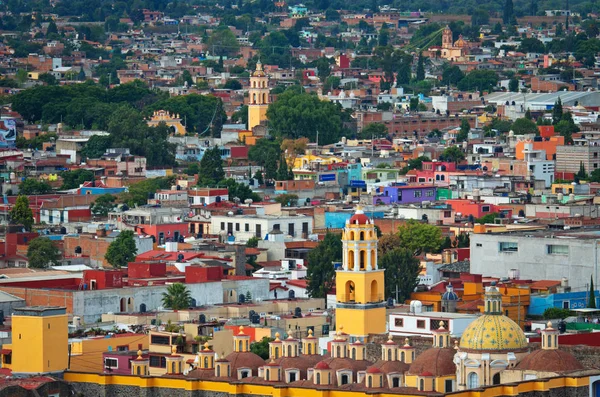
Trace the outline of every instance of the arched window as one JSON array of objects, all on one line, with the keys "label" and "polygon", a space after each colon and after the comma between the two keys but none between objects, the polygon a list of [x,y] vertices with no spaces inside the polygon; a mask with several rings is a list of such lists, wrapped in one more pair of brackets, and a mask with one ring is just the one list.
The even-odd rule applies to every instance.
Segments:
[{"label": "arched window", "polygon": [[274,349],[274,355],[275,359],[279,358],[279,349],[280,348],[276,347]]},{"label": "arched window", "polygon": [[392,360],[391,349],[388,349],[387,352],[387,354],[388,352],[387,357],[388,355],[387,360],[390,361]]},{"label": "arched window", "polygon": [[347,374],[342,374],[341,377],[341,385],[344,385],[349,383],[349,379]]},{"label": "arched window", "polygon": [[371,388],[373,386],[372,383],[373,376],[369,376],[368,379],[368,387]]},{"label": "arched window", "polygon": [[316,384],[320,384],[321,382],[320,373],[317,373],[316,376]]},{"label": "arched window", "polygon": [[308,347],[307,350],[309,355],[312,354],[313,354],[312,351],[312,346],[310,343],[306,346]]},{"label": "arched window", "polygon": [[348,266],[348,270],[354,270],[355,262],[355,254],[353,250],[349,250],[348,253],[347,258]]},{"label": "arched window", "polygon": [[209,362],[208,357],[204,357],[204,368],[208,368],[209,366]]},{"label": "arched window", "polygon": [[547,338],[547,344],[549,348],[552,347],[552,336],[548,335]]},{"label": "arched window", "polygon": [[140,375],[141,372],[140,367],[141,366],[137,366],[136,370],[136,374],[139,375]]},{"label": "arched window", "polygon": [[270,370],[268,369],[266,369],[266,379],[269,380],[270,380]]},{"label": "arched window", "polygon": [[497,385],[500,384],[500,373],[496,373],[493,377],[492,379],[492,383],[493,385]]},{"label": "arched window", "polygon": [[479,385],[478,374],[475,372],[471,372],[468,376],[468,387],[469,389],[473,389],[479,387]]},{"label": "arched window", "polygon": [[437,347],[444,347],[443,342],[443,336],[439,336],[439,346]]},{"label": "arched window", "polygon": [[360,261],[360,270],[364,270],[366,266],[366,252],[365,250],[361,250],[360,253],[360,257],[359,255]]},{"label": "arched window", "polygon": [[219,364],[216,369],[216,376],[219,377],[221,376],[221,370],[220,372],[221,368]]},{"label": "arched window", "polygon": [[292,350],[291,347],[292,349],[291,345],[288,345],[287,353],[288,357],[291,357],[292,354],[291,353]]},{"label": "arched window", "polygon": [[243,349],[243,341],[240,340],[239,342],[239,346],[238,350],[240,353]]},{"label": "arched window", "polygon": [[342,347],[338,346],[336,348],[336,357],[339,358],[341,357],[341,348]]},{"label": "arched window", "polygon": [[366,232],[362,231],[360,233],[360,241],[364,241],[365,239],[365,233]]},{"label": "arched window", "polygon": [[403,352],[401,352],[401,356],[400,361],[404,362],[405,360],[405,353]]},{"label": "arched window", "polygon": [[355,360],[356,360],[356,348],[352,348],[352,359]]},{"label": "arched window", "polygon": [[424,379],[420,379],[420,383],[419,390],[423,391],[424,389]]}]

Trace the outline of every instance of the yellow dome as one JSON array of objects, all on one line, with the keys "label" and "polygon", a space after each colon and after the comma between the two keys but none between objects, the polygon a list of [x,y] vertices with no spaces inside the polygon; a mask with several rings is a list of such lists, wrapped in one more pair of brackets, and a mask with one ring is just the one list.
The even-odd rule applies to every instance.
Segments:
[{"label": "yellow dome", "polygon": [[497,314],[485,314],[474,321],[466,328],[461,337],[460,344],[460,349],[485,351],[488,350],[496,351],[501,350],[518,350],[527,348],[527,341],[523,332],[515,322],[506,316]]}]

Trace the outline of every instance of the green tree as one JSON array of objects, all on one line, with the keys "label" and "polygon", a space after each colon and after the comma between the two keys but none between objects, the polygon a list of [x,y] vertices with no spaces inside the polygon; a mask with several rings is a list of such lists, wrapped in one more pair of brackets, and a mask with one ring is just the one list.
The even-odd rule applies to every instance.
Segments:
[{"label": "green tree", "polygon": [[538,135],[538,128],[535,122],[526,118],[520,118],[515,120],[511,127],[511,128],[515,135],[533,134]]},{"label": "green tree", "polygon": [[200,168],[198,185],[207,186],[214,186],[224,179],[225,175],[222,162],[220,148],[215,146],[205,151],[200,162]]},{"label": "green tree", "polygon": [[249,186],[245,184],[236,182],[234,179],[229,178],[222,180],[219,184],[220,186],[227,187],[230,201],[235,201],[236,198],[243,202],[248,199],[254,200],[252,202],[257,202],[261,201],[261,197],[257,194],[253,192]]},{"label": "green tree", "polygon": [[79,188],[83,183],[95,180],[94,179],[94,174],[92,171],[85,169],[77,169],[59,173],[62,179],[63,179],[63,183],[61,187],[62,190],[66,190]]},{"label": "green tree", "polygon": [[153,178],[140,181],[129,186],[128,191],[120,194],[120,202],[126,203],[128,206],[132,207],[138,205],[143,205],[147,204],[147,201],[150,194],[154,193],[158,190],[171,188],[175,178],[169,177],[164,177],[162,178]]},{"label": "green tree", "polygon": [[328,101],[321,101],[316,94],[309,94],[304,92],[299,88],[291,87],[278,96],[278,100],[269,105],[267,112],[270,130],[277,137],[296,139],[300,137],[307,137],[314,143],[319,132],[319,146],[337,142],[346,131],[342,122],[347,118],[339,105]]},{"label": "green tree", "polygon": [[137,248],[134,239],[134,233],[130,230],[125,230],[120,232],[116,238],[108,247],[104,258],[115,268],[121,268],[127,266],[127,264],[135,259],[137,252]]},{"label": "green tree", "polygon": [[26,230],[30,231],[34,223],[33,213],[29,205],[29,199],[24,195],[19,195],[13,207],[10,211],[10,216],[11,224],[23,225]]},{"label": "green tree", "polygon": [[476,219],[475,222],[478,223],[482,224],[495,223],[495,219],[500,216],[498,215],[500,214],[493,212],[495,213],[489,213],[481,217]]},{"label": "green tree", "polygon": [[378,37],[378,45],[381,46],[386,46],[388,45],[389,37],[389,31],[385,25],[380,29]]},{"label": "green tree", "polygon": [[419,55],[416,72],[416,81],[422,81],[426,78],[425,77],[424,58],[422,52],[420,52]]},{"label": "green tree", "polygon": [[240,90],[242,89],[242,85],[239,80],[235,79],[227,79],[224,85],[223,86],[224,89],[236,90]]},{"label": "green tree", "polygon": [[246,247],[252,248],[256,248],[258,247],[258,243],[260,240],[258,237],[254,236],[247,240]]},{"label": "green tree", "polygon": [[277,171],[277,174],[276,179],[279,181],[283,181],[288,180],[289,173],[288,172],[288,166],[285,157],[285,155],[282,155],[279,162],[279,167]]},{"label": "green tree", "polygon": [[378,243],[378,257],[381,258],[387,253],[401,246],[401,241],[399,235],[396,233],[390,233],[383,235],[379,238]]},{"label": "green tree", "polygon": [[39,181],[34,178],[26,178],[19,186],[19,193],[26,195],[31,195],[46,194],[52,191],[52,187],[48,183],[43,181]]},{"label": "green tree", "polygon": [[587,307],[595,309],[597,307],[596,305],[596,301],[594,285],[593,277],[591,275],[590,280],[590,286],[588,303]]},{"label": "green tree", "polygon": [[83,148],[81,154],[83,159],[96,159],[102,156],[110,146],[110,136],[95,135],[89,138],[89,139]]},{"label": "green tree", "polygon": [[94,202],[90,207],[91,211],[94,216],[107,217],[109,212],[113,210],[116,206],[116,197],[111,194],[106,193],[97,198]]},{"label": "green tree", "polygon": [[48,73],[44,73],[39,75],[38,80],[50,86],[58,85],[58,80],[52,74]]},{"label": "green tree", "polygon": [[274,200],[278,203],[279,203],[283,206],[296,206],[298,201],[298,195],[292,194],[281,194],[274,198]]},{"label": "green tree", "polygon": [[410,294],[412,293],[419,282],[418,278],[421,267],[418,259],[416,259],[408,249],[395,248],[382,256],[379,260],[379,266],[385,270],[385,292],[386,298],[392,297],[396,298],[398,302],[403,302],[410,298]]},{"label": "green tree", "polygon": [[48,37],[51,35],[58,35],[58,29],[56,23],[55,24],[54,20],[51,20],[46,31],[46,37]]},{"label": "green tree", "polygon": [[250,346],[250,351],[255,354],[259,356],[265,360],[268,360],[270,356],[270,351],[269,344],[274,340],[272,339],[267,337],[263,337],[261,341],[259,342],[252,343]]},{"label": "green tree", "polygon": [[402,248],[405,248],[415,255],[431,252],[438,252],[443,240],[442,237],[441,230],[436,226],[423,223],[413,220],[408,220],[406,223],[398,228],[398,235],[400,238]]},{"label": "green tree", "polygon": [[553,108],[552,115],[553,124],[557,124],[558,122],[562,120],[563,114],[563,108],[561,98],[560,100],[560,96],[555,103]]},{"label": "green tree", "polygon": [[238,43],[234,33],[226,26],[220,26],[212,32],[207,41],[206,46],[211,55],[216,56],[234,56],[239,50],[239,43]]},{"label": "green tree", "polygon": [[513,1],[511,0],[506,0],[504,5],[503,12],[503,23],[505,24],[511,24],[514,16]]},{"label": "green tree", "polygon": [[446,148],[439,157],[440,161],[453,162],[457,163],[462,161],[465,159],[465,155],[461,149],[457,146],[451,146],[447,148]]},{"label": "green tree", "polygon": [[469,121],[465,118],[461,119],[460,131],[457,136],[457,142],[461,142],[468,141],[468,135],[470,131],[470,126]]},{"label": "green tree", "polygon": [[590,174],[589,178],[590,182],[596,182],[596,183],[600,182],[600,169],[596,169]]},{"label": "green tree", "polygon": [[519,88],[519,80],[515,77],[514,77],[509,80],[509,86],[508,84],[509,91],[514,92],[518,92]]},{"label": "green tree", "polygon": [[341,236],[331,233],[327,233],[322,241],[318,244],[316,248],[310,251],[307,258],[308,262],[307,273],[306,277],[307,281],[307,291],[310,297],[315,298],[323,298],[327,307],[326,301],[328,293],[334,285],[334,280],[335,272],[333,262],[339,262],[342,258],[342,247]]},{"label": "green tree", "polygon": [[21,84],[25,83],[28,79],[28,72],[24,69],[18,69],[15,76],[17,81]]},{"label": "green tree", "polygon": [[186,309],[190,307],[192,298],[190,290],[186,286],[185,284],[177,282],[172,284],[167,287],[167,291],[162,293],[162,303],[164,307],[174,310],[179,310]]},{"label": "green tree", "polygon": [[38,237],[30,241],[27,250],[27,256],[30,268],[46,268],[50,265],[56,266],[60,265],[60,253],[58,249],[48,237]]},{"label": "green tree", "polygon": [[374,139],[386,137],[388,134],[388,130],[386,125],[382,123],[378,123],[370,123],[361,130],[356,136],[360,139]]},{"label": "green tree", "polygon": [[584,166],[583,162],[580,162],[580,167],[578,172],[576,173],[575,178],[578,180],[583,180],[587,179],[588,176]]},{"label": "green tree", "polygon": [[459,82],[457,86],[459,90],[468,91],[493,91],[494,87],[496,87],[498,80],[498,76],[495,71],[489,70],[485,70],[477,69],[470,72],[463,77]]},{"label": "green tree", "polygon": [[550,307],[545,310],[543,314],[543,318],[547,320],[556,319],[564,319],[573,315],[572,311],[568,309],[559,308],[555,307]]},{"label": "green tree", "polygon": [[446,85],[457,85],[465,76],[458,66],[454,65],[450,66],[447,63],[443,69],[442,76],[442,83]]}]

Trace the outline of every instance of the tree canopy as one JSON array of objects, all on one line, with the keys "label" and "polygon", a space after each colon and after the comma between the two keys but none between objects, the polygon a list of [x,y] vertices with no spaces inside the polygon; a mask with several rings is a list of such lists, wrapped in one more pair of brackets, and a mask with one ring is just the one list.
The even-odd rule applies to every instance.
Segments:
[{"label": "tree canopy", "polygon": [[439,251],[442,241],[442,237],[441,230],[434,225],[431,225],[413,220],[408,220],[406,223],[398,228],[398,233],[401,243],[401,247],[407,249],[415,255],[419,255],[420,253],[435,252]]},{"label": "tree canopy", "polygon": [[58,249],[48,237],[38,237],[32,240],[31,240],[27,248],[27,256],[30,268],[46,268],[50,265],[56,266],[60,265],[60,253]]},{"label": "tree canopy", "polygon": [[180,310],[189,308],[191,303],[191,299],[192,299],[190,290],[182,283],[173,283],[167,287],[167,291],[162,293],[162,304],[167,308],[174,310]]},{"label": "tree canopy", "polygon": [[341,236],[333,233],[327,233],[322,241],[320,241],[316,248],[310,251],[308,257],[307,277],[307,291],[310,297],[317,298],[326,298],[327,294],[333,286],[335,273],[333,262],[338,262],[342,260],[342,247]]},{"label": "tree canopy", "polygon": [[19,195],[16,200],[15,204],[10,211],[10,224],[23,225],[25,229],[29,231],[32,227],[34,223],[34,219],[32,210],[29,206],[29,199],[24,195]]},{"label": "tree canopy", "polygon": [[411,251],[401,248],[394,248],[379,258],[379,266],[385,270],[385,294],[386,298],[392,297],[394,298],[398,297],[398,302],[403,302],[411,297],[410,295],[418,284],[418,278],[420,271],[420,265],[419,260],[414,257]]},{"label": "tree canopy", "polygon": [[317,132],[319,133],[319,145],[331,144],[338,141],[341,136],[346,132],[343,123],[346,117],[339,105],[329,101],[321,101],[316,94],[305,93],[298,87],[291,87],[281,94],[275,102],[269,105],[267,112],[270,129],[275,136],[285,138],[292,138],[307,137],[312,142],[316,142]]},{"label": "tree canopy", "polygon": [[137,252],[137,248],[134,239],[134,233],[130,230],[125,230],[120,232],[116,238],[108,247],[104,258],[115,268],[126,267],[128,263],[133,261],[135,259]]}]

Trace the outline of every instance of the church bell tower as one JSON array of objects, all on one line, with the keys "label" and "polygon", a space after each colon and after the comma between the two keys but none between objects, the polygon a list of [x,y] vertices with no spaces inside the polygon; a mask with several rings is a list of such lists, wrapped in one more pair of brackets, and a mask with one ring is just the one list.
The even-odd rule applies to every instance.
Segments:
[{"label": "church bell tower", "polygon": [[353,336],[362,337],[372,333],[385,333],[386,329],[384,270],[378,268],[377,259],[377,251],[378,239],[373,221],[366,216],[361,208],[357,207],[355,214],[347,221],[342,235],[343,251],[343,268],[336,271],[336,321],[339,326],[344,326],[345,332]]},{"label": "church bell tower", "polygon": [[251,130],[256,126],[261,124],[261,122],[267,119],[266,114],[270,101],[268,84],[269,78],[263,70],[262,64],[259,59],[256,65],[256,69],[250,78],[249,100],[248,107],[248,129]]}]

